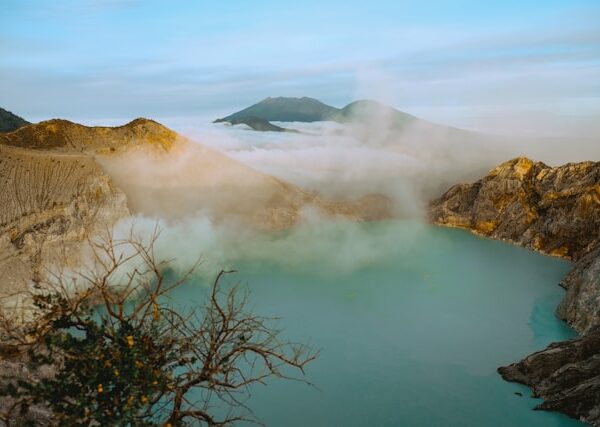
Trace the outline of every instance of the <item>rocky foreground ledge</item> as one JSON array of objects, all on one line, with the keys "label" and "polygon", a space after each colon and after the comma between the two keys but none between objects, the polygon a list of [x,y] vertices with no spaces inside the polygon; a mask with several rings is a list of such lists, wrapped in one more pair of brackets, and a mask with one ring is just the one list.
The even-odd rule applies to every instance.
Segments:
[{"label": "rocky foreground ledge", "polygon": [[600,163],[588,162],[567,164],[559,167],[553,167],[521,157],[499,165],[485,177],[472,184],[460,184],[451,188],[430,206],[430,221],[436,224],[467,229],[477,234],[514,243],[550,255],[574,261],[573,268],[560,284],[568,291],[556,310],[558,315],[580,333],[579,337],[565,342],[555,343],[517,363],[498,369],[504,379],[521,383],[532,388],[534,396],[545,399],[536,409],[558,411],[596,426],[600,426]]}]

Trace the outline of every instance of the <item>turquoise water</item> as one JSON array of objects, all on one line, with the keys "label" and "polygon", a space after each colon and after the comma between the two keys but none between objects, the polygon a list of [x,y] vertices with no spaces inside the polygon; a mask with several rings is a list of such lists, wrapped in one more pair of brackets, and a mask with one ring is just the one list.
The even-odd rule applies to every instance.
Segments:
[{"label": "turquoise water", "polygon": [[[551,342],[574,336],[574,332],[554,316],[554,309],[564,292],[557,284],[570,267],[568,263],[506,244],[475,237],[464,231],[418,225],[412,221],[374,224],[324,226],[317,232],[306,230],[298,235],[267,239],[231,263],[240,270],[235,279],[247,284],[255,313],[282,317],[279,323],[285,337],[308,342],[322,353],[307,369],[307,378],[316,388],[300,383],[272,381],[266,386],[256,386],[248,403],[260,420],[269,426],[572,426],[580,423],[558,414],[531,410],[540,401],[530,398],[528,388],[503,381],[495,371],[498,366],[513,362]],[[185,305],[202,300],[207,284],[200,280],[177,290],[176,299]],[[279,254],[268,259],[269,248]],[[300,251],[298,244],[309,250]]]}]

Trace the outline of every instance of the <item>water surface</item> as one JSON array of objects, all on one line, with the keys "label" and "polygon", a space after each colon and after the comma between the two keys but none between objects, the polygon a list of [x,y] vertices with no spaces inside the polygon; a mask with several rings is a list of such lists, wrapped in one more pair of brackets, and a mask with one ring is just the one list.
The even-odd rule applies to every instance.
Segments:
[{"label": "water surface", "polygon": [[[540,401],[531,398],[529,389],[516,384],[504,382],[496,372],[498,366],[513,362],[551,342],[572,337],[574,332],[554,316],[554,309],[564,292],[557,284],[570,267],[568,263],[504,243],[478,238],[464,231],[419,225],[409,221],[359,225],[336,225],[333,233],[307,231],[300,237],[290,237],[309,250],[301,252],[293,242],[284,244],[278,239],[266,240],[232,263],[241,271],[235,279],[245,282],[251,291],[251,302],[257,314],[282,316],[280,323],[286,337],[306,341],[321,352],[319,358],[307,368],[307,377],[318,389],[299,383],[271,381],[266,387],[256,386],[248,403],[260,420],[271,426],[571,426],[579,423],[559,414],[531,410]],[[202,300],[207,284],[200,280],[176,291],[178,300],[186,304]],[[268,259],[269,247],[277,247],[278,256]],[[352,227],[351,238],[344,234],[344,227]]]}]

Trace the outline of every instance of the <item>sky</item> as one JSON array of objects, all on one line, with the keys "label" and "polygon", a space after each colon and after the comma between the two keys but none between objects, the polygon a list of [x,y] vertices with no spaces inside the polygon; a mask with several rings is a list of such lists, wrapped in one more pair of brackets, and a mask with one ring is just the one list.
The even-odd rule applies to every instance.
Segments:
[{"label": "sky", "polygon": [[564,134],[600,135],[600,2],[596,0],[507,0],[494,2],[477,0],[436,1],[374,0],[361,2],[349,0],[287,2],[268,0],[210,2],[202,0],[3,0],[0,9],[0,105],[32,121],[59,117],[87,123],[124,121],[141,116],[162,120],[175,117],[214,118],[236,111],[269,96],[309,96],[340,107],[356,99],[371,98],[434,122],[497,133]]}]

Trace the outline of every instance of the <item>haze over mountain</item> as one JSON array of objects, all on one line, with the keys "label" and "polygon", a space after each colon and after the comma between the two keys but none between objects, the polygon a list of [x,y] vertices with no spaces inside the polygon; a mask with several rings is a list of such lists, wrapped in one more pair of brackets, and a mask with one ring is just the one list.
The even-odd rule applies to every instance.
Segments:
[{"label": "haze over mountain", "polygon": [[298,133],[268,134],[238,130],[227,126],[215,126],[197,131],[196,135],[231,156],[264,172],[305,188],[309,188],[331,197],[355,197],[374,192],[381,192],[396,201],[399,208],[408,213],[419,210],[426,200],[437,196],[450,185],[458,181],[473,179],[494,165],[514,155],[505,140],[492,136],[432,123],[379,102],[367,100],[355,101],[341,108],[336,108],[309,97],[295,98],[270,98],[218,120],[234,122],[245,119],[245,114],[261,115],[261,120],[279,120],[283,118],[294,121],[274,124],[295,129]]},{"label": "haze over mountain", "polygon": [[11,112],[0,107],[0,132],[10,132],[31,123],[20,117]]},{"label": "haze over mountain", "polygon": [[396,109],[388,105],[372,100],[359,100],[351,103],[342,108],[337,108],[323,103],[317,99],[306,97],[299,98],[291,97],[268,97],[258,103],[220,119],[215,120],[214,123],[225,122],[233,124],[244,123],[256,130],[285,130],[270,123],[271,121],[312,123],[310,122],[330,121],[345,124],[373,125],[386,131],[399,131],[418,127],[422,130],[452,132],[465,136],[474,133],[471,132],[432,123]]}]

